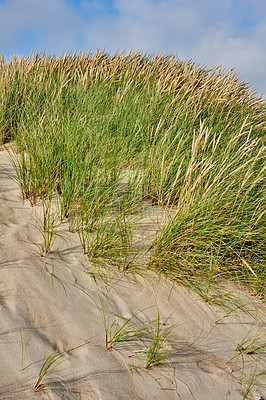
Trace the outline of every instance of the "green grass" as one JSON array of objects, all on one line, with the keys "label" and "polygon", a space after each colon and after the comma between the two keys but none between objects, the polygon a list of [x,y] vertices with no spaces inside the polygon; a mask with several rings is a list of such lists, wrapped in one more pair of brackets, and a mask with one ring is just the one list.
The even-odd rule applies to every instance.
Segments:
[{"label": "green grass", "polygon": [[44,389],[44,388],[49,386],[49,384],[45,382],[55,369],[59,366],[62,361],[61,359],[65,356],[66,356],[67,352],[65,351],[60,352],[57,350],[49,356],[43,363],[41,368],[37,379],[34,386],[34,390],[37,392]]},{"label": "green grass", "polygon": [[265,327],[263,330],[263,326],[257,326],[253,325],[245,336],[238,344],[235,349],[237,355],[233,357],[230,361],[234,361],[234,366],[238,364],[241,359],[242,366],[243,371],[245,366],[245,362],[251,357],[258,363],[265,358],[266,351],[265,332]]},{"label": "green grass", "polygon": [[150,326],[149,322],[140,324],[135,321],[137,315],[144,310],[140,310],[127,319],[120,316],[114,316],[117,318],[108,326],[105,320],[105,344],[106,350],[110,351],[114,348],[119,344],[123,344],[129,342],[140,340],[141,337],[148,334],[150,330]]},{"label": "green grass", "polygon": [[159,309],[157,312],[157,318],[155,322],[155,326],[153,332],[152,342],[146,351],[145,359],[146,363],[145,368],[149,370],[150,369],[155,366],[165,365],[169,365],[171,358],[173,358],[173,354],[171,352],[168,348],[169,344],[170,335],[174,327],[175,326],[166,327],[167,320],[162,323],[160,319]]},{"label": "green grass", "polygon": [[[209,70],[190,61],[181,61],[172,56],[145,56],[140,53],[110,55],[102,52],[91,54],[67,54],[57,57],[36,53],[29,58],[16,58],[8,63],[0,62],[0,144],[13,140],[14,152],[10,153],[23,199],[34,205],[40,199],[49,199],[56,195],[59,199],[58,214],[62,220],[69,219],[71,230],[78,232],[84,252],[90,260],[104,259],[127,265],[127,257],[133,245],[132,217],[145,201],[152,206],[159,206],[170,216],[156,231],[149,252],[150,259],[146,266],[198,292],[206,301],[210,301],[213,288],[228,279],[239,285],[246,285],[253,294],[265,298],[265,149],[266,103],[232,72],[227,73],[219,68]],[[52,243],[44,244],[44,253],[48,252]]]},{"label": "green grass", "polygon": [[53,373],[59,366],[63,361],[64,357],[69,354],[75,350],[88,344],[90,342],[87,342],[75,347],[68,350],[59,351],[58,349],[48,356],[44,361],[39,372],[37,379],[34,385],[34,391],[38,392],[46,388],[53,388],[57,389],[62,392],[60,385],[60,380],[57,378],[50,381],[49,380],[52,376]]},{"label": "green grass", "polygon": [[41,255],[44,256],[50,253],[54,244],[55,240],[58,235],[58,228],[60,224],[60,220],[59,219],[57,210],[53,210],[53,204],[52,193],[49,193],[47,198],[41,198],[43,211],[42,214],[42,223],[39,230],[40,230],[42,237],[42,243],[38,245]]},{"label": "green grass", "polygon": [[[145,369],[149,370],[156,366],[173,366],[176,361],[177,357],[175,353],[169,349],[171,344],[171,334],[176,325],[169,326],[168,321],[170,316],[162,323],[159,310],[157,306],[157,317],[154,321],[146,318],[144,313],[149,307],[134,313],[131,317],[127,318],[108,312],[100,296],[98,302],[93,299],[85,290],[75,286],[90,298],[94,303],[100,312],[104,327],[105,335],[105,348],[108,352],[120,347],[126,347],[127,343],[131,343],[130,351],[134,353],[127,356],[131,358],[136,357],[145,361]],[[138,372],[137,366],[133,364],[128,365],[129,370]],[[110,322],[110,313],[112,317]],[[134,350],[134,345],[136,346]]]},{"label": "green grass", "polygon": [[[265,388],[265,385],[261,385],[260,382],[261,379],[266,376],[266,371],[264,371],[260,373],[256,373],[256,367],[253,372],[250,375],[246,383],[245,380],[243,383],[246,387],[245,391],[243,394],[243,400],[245,400],[252,389],[254,387],[260,387]],[[262,397],[261,398],[262,400]]]}]

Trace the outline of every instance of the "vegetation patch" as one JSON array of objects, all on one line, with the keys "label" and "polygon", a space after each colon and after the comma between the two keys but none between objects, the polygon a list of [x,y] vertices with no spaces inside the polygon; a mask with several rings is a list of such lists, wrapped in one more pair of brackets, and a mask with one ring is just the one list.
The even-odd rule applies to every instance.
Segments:
[{"label": "vegetation patch", "polygon": [[[162,224],[157,217],[154,221],[154,235],[146,249],[149,259],[145,268],[151,268],[197,291],[208,302],[212,286],[229,278],[238,284],[245,284],[258,296],[265,297],[265,142],[266,111],[265,102],[232,72],[226,72],[219,67],[209,70],[190,61],[181,61],[172,56],[145,56],[140,53],[110,55],[106,53],[66,53],[58,57],[35,52],[31,57],[15,58],[6,64],[2,58],[0,65],[0,145],[12,141],[14,151],[10,153],[23,198],[33,205],[41,200],[44,208],[42,255],[49,253],[56,237],[59,221],[69,220],[71,230],[78,232],[85,253],[91,261],[109,260],[123,268],[129,269],[129,258],[134,259],[134,231],[140,227],[142,204],[147,204],[166,213]],[[58,213],[51,212],[50,205],[53,197],[57,197]]]}]

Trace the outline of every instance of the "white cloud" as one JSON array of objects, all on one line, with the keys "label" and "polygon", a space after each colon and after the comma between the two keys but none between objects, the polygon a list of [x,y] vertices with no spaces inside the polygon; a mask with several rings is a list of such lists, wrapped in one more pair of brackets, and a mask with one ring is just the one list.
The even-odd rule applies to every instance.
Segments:
[{"label": "white cloud", "polygon": [[27,49],[28,43],[34,43],[35,49],[40,50],[46,48],[49,52],[66,50],[75,46],[78,32],[81,25],[81,19],[75,8],[70,6],[63,0],[10,0],[0,3],[0,52],[8,54],[20,52],[19,48]]},{"label": "white cloud", "polygon": [[219,32],[212,32],[212,34],[209,38],[204,36],[200,39],[199,48],[200,59],[205,61],[211,66],[221,64],[228,69],[235,67],[235,69],[239,74],[240,78],[250,83],[251,85],[256,87],[260,92],[264,90],[266,96],[266,55],[265,48],[266,26],[259,25],[255,28],[248,28],[245,36],[233,37],[229,33],[221,31]]},{"label": "white cloud", "polygon": [[250,82],[260,91],[266,91],[266,69],[265,32],[266,0],[141,0],[115,0],[114,4],[118,15],[106,16],[102,19],[98,19],[85,28],[85,41],[89,47],[102,49],[106,47],[107,51],[115,51],[125,49],[140,49],[146,52],[168,52],[176,54],[182,59],[192,58],[197,53],[197,60],[202,63],[206,63],[210,67],[221,64],[228,69],[235,68],[243,80]]}]

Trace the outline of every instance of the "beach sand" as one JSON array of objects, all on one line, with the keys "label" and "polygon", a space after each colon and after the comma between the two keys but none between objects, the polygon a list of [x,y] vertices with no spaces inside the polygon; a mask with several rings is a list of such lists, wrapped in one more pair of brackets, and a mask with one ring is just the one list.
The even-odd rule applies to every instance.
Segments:
[{"label": "beach sand", "polygon": [[[13,171],[6,149],[0,153],[0,399],[57,399],[150,400],[209,400],[242,399],[252,377],[266,370],[265,350],[235,358],[239,353],[234,350],[245,336],[260,336],[259,340],[265,343],[265,306],[258,300],[232,287],[236,300],[246,304],[251,313],[236,312],[226,315],[227,311],[210,305],[185,288],[159,278],[151,272],[143,274],[125,274],[115,268],[107,271],[96,269],[84,256],[77,234],[68,232],[68,224],[64,223],[60,228],[61,237],[57,238],[52,253],[42,258],[35,243],[41,243],[41,234],[36,227],[41,206],[30,207],[28,203],[22,201],[18,184],[12,179]],[[112,351],[105,350],[105,328],[100,310],[102,306],[111,324],[119,316],[129,318],[140,310],[145,310],[136,316],[140,323],[155,320],[159,309],[161,321],[166,321],[163,329],[174,325],[168,345],[169,357],[167,365],[155,366],[149,370],[145,370],[145,361],[138,357],[144,345],[138,340],[118,344]],[[89,343],[63,356],[60,364],[46,379],[48,386],[35,393],[34,386],[44,360],[57,350],[65,351],[85,343]],[[254,385],[246,399],[264,400],[266,377],[261,375],[260,386]]]}]

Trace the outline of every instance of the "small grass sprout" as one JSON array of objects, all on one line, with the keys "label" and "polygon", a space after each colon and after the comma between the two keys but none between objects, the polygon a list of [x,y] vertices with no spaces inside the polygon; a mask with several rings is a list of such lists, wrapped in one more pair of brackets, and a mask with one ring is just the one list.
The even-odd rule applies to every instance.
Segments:
[{"label": "small grass sprout", "polygon": [[251,318],[253,318],[254,315],[252,314],[256,312],[256,308],[254,303],[244,303],[246,304],[241,304],[229,309],[229,311],[221,317],[214,322],[216,324],[220,323],[224,318],[228,318],[231,315],[236,315],[244,313],[245,314]]},{"label": "small grass sprout", "polygon": [[146,349],[142,350],[136,352],[136,356],[141,359],[146,360],[145,369],[149,370],[154,367],[161,365],[171,365],[171,360],[174,356],[173,352],[169,349],[170,345],[169,339],[173,329],[174,329],[175,325],[168,327],[166,325],[169,318],[162,322],[161,323],[159,311],[157,311],[157,317],[155,323],[151,332],[152,334],[151,343]]},{"label": "small grass sprout", "polygon": [[[255,373],[257,372],[257,364],[254,370],[250,375],[247,382],[247,386],[245,391],[244,393],[243,400],[245,400],[252,389],[252,388],[256,386],[260,387],[260,386],[265,388],[265,385],[262,386],[260,383],[261,379],[266,376],[266,370],[263,371],[259,373]],[[261,396],[259,400],[263,400],[266,398]]]},{"label": "small grass sprout", "polygon": [[266,356],[266,346],[265,333],[261,328],[257,328],[256,331],[253,325],[248,332],[238,345],[236,346],[235,350],[238,354],[229,361],[235,360],[234,366],[236,365],[241,357],[243,369],[245,362],[245,356],[251,356],[255,357],[258,361]]},{"label": "small grass sprout", "polygon": [[[151,328],[149,323],[141,323],[136,324],[133,319],[140,313],[145,310],[140,310],[134,314],[128,319],[124,318],[120,316],[116,315],[117,319],[112,323],[110,327],[105,327],[105,344],[106,350],[110,351],[116,346],[123,343],[128,342],[139,340],[140,337],[146,335],[150,332]],[[119,319],[123,321],[122,325],[118,323]]]},{"label": "small grass sprout", "polygon": [[[105,347],[107,351],[113,350],[118,344],[122,344],[131,341],[135,341],[150,331],[150,327],[148,323],[139,324],[134,321],[137,315],[146,310],[145,309],[138,311],[129,318],[127,319],[115,314],[115,319],[110,325],[107,313],[107,311],[101,299],[100,298],[101,308],[95,301],[95,303],[101,314],[104,326],[105,332]],[[122,323],[117,322],[122,320]]]},{"label": "small grass sprout", "polygon": [[38,229],[41,234],[42,238],[42,244],[35,244],[39,247],[40,255],[43,256],[48,255],[51,251],[54,244],[55,240],[58,235],[58,228],[60,224],[60,220],[58,212],[53,204],[53,195],[54,194],[50,193],[47,198],[42,197],[42,221],[38,225]]},{"label": "small grass sprout", "polygon": [[30,340],[32,334],[33,328],[33,324],[32,327],[30,329],[28,334],[26,340],[24,340],[22,332],[22,329],[19,322],[20,339],[21,341],[21,371],[25,370],[24,369],[25,360],[26,354],[26,350]]},{"label": "small grass sprout", "polygon": [[166,320],[163,324],[160,320],[159,310],[158,312],[155,329],[154,330],[152,342],[148,350],[146,357],[146,364],[145,368],[150,369],[155,366],[168,364],[170,359],[172,355],[170,351],[167,347],[169,346],[167,342],[174,327],[175,326],[166,327]]},{"label": "small grass sprout", "polygon": [[152,332],[150,321],[143,321],[137,320],[137,316],[142,313],[150,307],[138,311],[133,314],[130,318],[126,318],[116,314],[112,314],[114,319],[112,323],[109,322],[108,312],[102,300],[99,295],[99,303],[94,299],[83,289],[75,285],[74,286],[80,290],[90,298],[94,303],[99,311],[101,315],[104,327],[105,335],[105,347],[107,351],[110,351],[120,344],[128,342],[137,341],[142,337]]},{"label": "small grass sprout", "polygon": [[51,375],[51,373],[58,367],[62,361],[61,359],[69,352],[67,351],[63,351],[61,352],[57,350],[49,356],[44,362],[42,366],[37,379],[34,386],[34,389],[36,392],[41,390],[45,387],[50,385],[44,381]]},{"label": "small grass sprout", "polygon": [[47,382],[47,380],[51,375],[59,366],[62,362],[64,357],[68,354],[81,347],[88,344],[90,342],[89,341],[80,345],[67,350],[60,351],[57,349],[44,361],[41,368],[36,381],[34,385],[34,390],[37,392],[44,389],[46,387],[54,387],[55,383],[53,382]]},{"label": "small grass sprout", "polygon": [[237,346],[235,350],[236,351],[238,351],[241,355],[242,356],[246,354],[248,355],[257,354],[266,354],[266,341],[263,341],[263,339],[260,333],[258,331],[254,336],[250,337],[248,337],[248,333],[244,338]]}]

